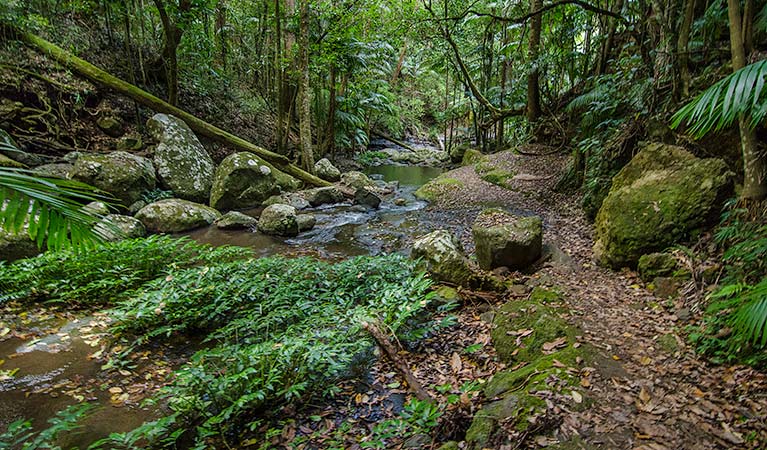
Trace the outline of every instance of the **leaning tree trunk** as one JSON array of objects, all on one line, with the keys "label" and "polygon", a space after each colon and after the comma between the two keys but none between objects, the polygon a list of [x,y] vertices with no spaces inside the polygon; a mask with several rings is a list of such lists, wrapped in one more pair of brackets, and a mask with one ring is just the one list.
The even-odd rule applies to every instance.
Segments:
[{"label": "leaning tree trunk", "polygon": [[[538,59],[542,25],[542,14],[536,14],[531,20],[528,54],[528,59],[532,65],[527,78],[527,119],[531,122],[536,121],[541,113]],[[542,6],[542,0],[532,0],[530,6],[531,13],[539,10]]]},{"label": "leaning tree trunk", "polygon": [[[748,201],[760,201],[767,198],[767,158],[760,152],[754,130],[749,125],[747,117],[741,116],[739,120],[739,127],[744,168],[744,181],[740,199]],[[741,23],[740,5],[738,0],[728,0],[728,12],[733,72],[746,66],[746,60]]]},{"label": "leaning tree trunk", "polygon": [[103,85],[138,102],[144,106],[156,111],[176,116],[185,122],[192,130],[201,135],[226,145],[237,150],[253,153],[272,164],[278,169],[309,184],[317,186],[331,186],[329,183],[291,164],[290,160],[284,156],[269,151],[204,121],[193,115],[154,96],[129,83],[122,80],[67,52],[54,44],[43,39],[33,34],[14,29],[7,31],[0,29],[6,35],[15,36],[37,51],[49,57],[83,77],[97,84]]},{"label": "leaning tree trunk", "polygon": [[679,77],[681,98],[687,98],[689,95],[689,89],[691,78],[689,67],[689,38],[692,24],[694,18],[695,0],[685,0],[685,8],[683,20],[679,30],[679,34],[677,44]]}]

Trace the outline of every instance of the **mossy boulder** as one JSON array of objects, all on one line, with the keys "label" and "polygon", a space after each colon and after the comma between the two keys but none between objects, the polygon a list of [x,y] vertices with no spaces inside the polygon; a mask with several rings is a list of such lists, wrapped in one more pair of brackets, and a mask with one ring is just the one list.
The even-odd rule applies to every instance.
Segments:
[{"label": "mossy boulder", "polygon": [[309,205],[315,207],[327,204],[334,204],[342,202],[345,200],[344,194],[335,186],[327,186],[329,187],[324,187],[307,190],[302,192],[303,197],[308,201]]},{"label": "mossy boulder", "polygon": [[638,271],[641,278],[647,282],[651,281],[657,277],[666,277],[674,275],[678,268],[678,263],[676,258],[671,253],[663,252],[659,252],[640,256],[638,263]]},{"label": "mossy boulder", "polygon": [[172,191],[180,198],[200,203],[208,202],[216,168],[212,159],[195,134],[182,120],[170,115],[162,114],[156,114],[147,121],[147,128],[158,143],[154,151],[153,161],[160,181],[164,187]]},{"label": "mossy boulder", "polygon": [[442,196],[450,192],[458,189],[464,186],[463,182],[457,179],[445,176],[440,176],[433,179],[416,190],[414,194],[419,199],[433,202],[438,200]]},{"label": "mossy boulder", "polygon": [[309,201],[300,193],[282,193],[270,197],[262,203],[264,207],[275,204],[286,204],[292,206],[298,210],[309,208],[311,205]]},{"label": "mossy boulder", "polygon": [[504,188],[508,188],[510,182],[515,176],[514,172],[509,171],[501,168],[495,168],[480,175],[480,178],[485,181],[490,183]]},{"label": "mossy boulder", "polygon": [[733,194],[733,175],[722,160],[697,158],[682,148],[663,144],[649,144],[642,150],[614,177],[611,188],[596,217],[596,242],[594,248],[595,259],[601,264],[615,268],[635,266],[642,255],[662,250],[675,243],[690,237],[719,216],[723,202]]},{"label": "mossy boulder", "polygon": [[146,228],[139,219],[129,216],[113,214],[107,214],[100,222],[96,224],[95,229],[99,231],[102,236],[108,241],[117,241],[125,239],[131,239],[145,237],[147,233]]},{"label": "mossy boulder", "polygon": [[354,198],[356,204],[363,205],[375,209],[379,208],[382,201],[381,197],[375,192],[371,188],[363,187],[356,190]]},{"label": "mossy boulder", "polygon": [[116,147],[118,151],[124,151],[135,152],[141,150],[144,146],[141,136],[137,134],[126,136],[121,137],[117,142]]},{"label": "mossy boulder", "polygon": [[487,156],[480,151],[476,149],[467,149],[464,153],[461,162],[462,166],[474,165],[483,161],[487,161]]},{"label": "mossy boulder", "polygon": [[341,177],[341,173],[339,169],[334,166],[327,158],[321,158],[315,165],[314,170],[316,175],[320,178],[327,181],[334,182],[339,181]]},{"label": "mossy boulder", "polygon": [[296,218],[298,226],[299,232],[303,232],[308,231],[314,228],[317,222],[315,216],[311,214],[297,214]]},{"label": "mossy boulder", "polygon": [[477,261],[482,269],[489,270],[503,266],[513,269],[520,269],[525,268],[540,258],[542,249],[542,221],[538,216],[520,217],[499,209],[486,209],[479,214],[472,227],[472,232],[476,249]]},{"label": "mossy boulder", "polygon": [[35,167],[34,171],[42,176],[65,179],[69,178],[71,173],[74,169],[74,165],[67,163],[53,163],[51,164],[47,164]]},{"label": "mossy boulder", "polygon": [[98,119],[97,124],[98,128],[102,130],[106,134],[110,136],[115,138],[119,137],[123,134],[124,130],[124,126],[122,120],[117,117],[113,116],[106,116]]},{"label": "mossy boulder", "polygon": [[356,190],[365,187],[374,187],[376,183],[365,174],[361,172],[357,171],[350,171],[342,174],[340,179],[342,184]]},{"label": "mossy boulder", "polygon": [[258,230],[265,234],[283,236],[296,236],[299,232],[299,225],[295,208],[291,206],[282,204],[273,204],[264,209],[258,221]]},{"label": "mossy boulder", "polygon": [[218,211],[210,207],[185,200],[172,198],[161,200],[147,205],[137,212],[136,216],[144,225],[148,231],[159,233],[173,233],[185,231],[210,225],[222,215]]},{"label": "mossy boulder", "polygon": [[210,206],[220,210],[243,209],[257,206],[279,191],[277,183],[272,170],[263,160],[254,154],[247,152],[240,152],[227,156],[217,168],[210,196]]},{"label": "mossy boulder", "polygon": [[252,228],[256,226],[258,221],[257,219],[237,211],[229,211],[213,223],[220,229],[231,230]]},{"label": "mossy boulder", "polygon": [[415,240],[411,254],[411,258],[421,258],[426,270],[430,273],[433,279],[468,287],[473,278],[473,272],[462,246],[456,237],[446,230],[442,229],[430,233]]},{"label": "mossy boulder", "polygon": [[155,169],[151,161],[145,158],[120,151],[107,154],[82,154],[77,158],[71,173],[73,179],[89,184],[110,193],[120,200],[124,206],[128,206],[140,199],[143,192],[153,190],[156,185]]},{"label": "mossy boulder", "polygon": [[449,156],[452,163],[461,163],[463,159],[465,154],[471,147],[467,144],[460,144],[452,146],[449,152]]}]

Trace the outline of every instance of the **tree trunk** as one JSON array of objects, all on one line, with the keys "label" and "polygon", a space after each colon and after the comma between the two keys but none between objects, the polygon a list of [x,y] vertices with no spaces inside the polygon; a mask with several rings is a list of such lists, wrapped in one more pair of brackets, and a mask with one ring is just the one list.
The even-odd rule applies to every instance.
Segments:
[{"label": "tree trunk", "polygon": [[[164,47],[162,53],[163,61],[166,68],[167,78],[168,102],[172,105],[176,106],[178,102],[178,69],[177,50],[183,34],[183,30],[176,25],[171,19],[162,0],[153,0],[158,10],[163,29],[164,39]],[[179,7],[179,14],[187,12],[191,6],[188,1],[181,1]]]},{"label": "tree trunk", "polygon": [[276,148],[278,153],[285,154],[285,150],[283,144],[283,139],[285,116],[285,111],[283,99],[284,93],[284,73],[282,65],[282,31],[281,24],[282,20],[281,16],[280,7],[281,0],[274,0],[275,12],[275,25],[276,29],[275,44],[275,66],[276,80],[275,84],[276,88],[276,93],[275,100],[277,104],[276,137]]},{"label": "tree trunk", "polygon": [[744,52],[747,59],[754,49],[753,37],[754,33],[753,27],[755,12],[755,6],[753,0],[745,0],[742,21],[742,31],[744,50]]},{"label": "tree trunk", "polygon": [[[534,123],[541,114],[540,99],[539,74],[538,60],[542,25],[542,15],[538,14],[530,19],[530,32],[528,52],[528,60],[532,66],[531,67],[527,77],[527,120]],[[531,0],[530,8],[530,12],[534,12],[542,8],[542,0]]]},{"label": "tree trunk", "polygon": [[402,46],[399,56],[398,61],[393,74],[391,78],[390,84],[395,85],[401,73],[405,58],[407,50],[407,41],[405,41]]},{"label": "tree trunk", "polygon": [[[739,120],[739,127],[744,168],[744,179],[741,200],[752,201],[760,201],[767,198],[767,158],[760,152],[754,130],[750,128],[747,117],[741,116]],[[733,72],[746,66],[746,58],[742,32],[739,0],[728,0],[728,12]]]},{"label": "tree trunk", "polygon": [[299,137],[301,149],[301,162],[305,170],[312,173],[314,169],[314,158],[312,146],[311,121],[311,94],[309,64],[309,21],[308,0],[301,0],[300,7],[300,29],[298,46],[299,46],[300,81],[299,84]]},{"label": "tree trunk", "polygon": [[679,30],[677,47],[681,97],[686,99],[689,95],[689,89],[691,78],[689,68],[689,59],[688,46],[691,27],[694,18],[695,4],[695,0],[685,0],[685,8],[683,20]]},{"label": "tree trunk", "polygon": [[330,66],[329,86],[329,95],[328,114],[326,123],[325,140],[325,153],[335,156],[336,147],[335,146],[335,118],[337,106],[337,93],[336,86],[337,70],[334,64]]},{"label": "tree trunk", "polygon": [[[596,75],[601,75],[607,72],[607,62],[610,58],[613,49],[614,39],[617,29],[618,22],[615,18],[611,17],[607,19],[608,23],[608,33],[600,52]],[[617,0],[612,11],[619,15],[623,7],[624,0]]]},{"label": "tree trunk", "polygon": [[[284,156],[269,151],[204,121],[189,113],[154,96],[129,83],[124,81],[69,53],[57,46],[35,35],[12,28],[6,35],[17,37],[31,47],[42,54],[53,59],[83,77],[97,84],[103,85],[119,93],[128,97],[153,110],[175,116],[182,120],[194,131],[199,134],[238,150],[253,153],[272,164],[278,169],[312,185],[321,186],[330,186],[330,183],[302,170],[294,165]],[[1,28],[0,32],[6,32]]]}]

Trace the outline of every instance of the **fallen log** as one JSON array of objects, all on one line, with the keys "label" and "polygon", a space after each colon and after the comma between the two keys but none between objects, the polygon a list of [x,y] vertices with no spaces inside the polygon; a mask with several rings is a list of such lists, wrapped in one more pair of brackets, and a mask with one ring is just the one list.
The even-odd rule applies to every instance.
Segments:
[{"label": "fallen log", "polygon": [[395,144],[412,152],[415,152],[415,149],[411,146],[397,139],[379,132],[375,131],[371,131],[371,135],[377,136],[383,139],[391,142]]},{"label": "fallen log", "polygon": [[435,401],[423,387],[408,367],[407,363],[397,356],[397,351],[393,345],[385,334],[376,323],[363,322],[362,327],[367,330],[376,341],[384,353],[405,379],[410,389],[420,401],[430,401]]},{"label": "fallen log", "polygon": [[275,166],[279,170],[311,185],[318,186],[330,186],[330,183],[303,170],[291,163],[289,159],[284,156],[265,149],[204,121],[193,115],[164,101],[157,97],[137,87],[118,78],[40,37],[5,24],[2,34],[13,36],[35,50],[53,59],[59,63],[92,82],[102,85],[130,98],[142,105],[155,111],[173,115],[184,121],[194,132],[238,150],[253,153]]}]

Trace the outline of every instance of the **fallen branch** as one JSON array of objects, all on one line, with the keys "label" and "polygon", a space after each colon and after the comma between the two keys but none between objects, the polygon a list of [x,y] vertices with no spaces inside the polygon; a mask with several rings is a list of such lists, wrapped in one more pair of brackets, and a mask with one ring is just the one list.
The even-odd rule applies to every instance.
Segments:
[{"label": "fallen branch", "polygon": [[330,186],[331,184],[303,170],[291,163],[288,158],[260,147],[204,121],[193,115],[160,99],[145,91],[112,75],[105,71],[45,40],[31,33],[25,32],[11,26],[6,25],[10,32],[5,34],[14,36],[35,50],[51,58],[85,78],[93,82],[107,87],[155,111],[173,115],[181,119],[194,131],[199,134],[241,151],[251,152],[272,164],[278,169],[309,184],[317,186]]},{"label": "fallen branch", "polygon": [[403,375],[410,389],[420,401],[435,401],[423,387],[410,370],[405,362],[398,357],[398,352],[385,334],[376,323],[363,322],[362,327],[368,331],[377,342],[383,351],[394,365],[397,370]]},{"label": "fallen branch", "polygon": [[411,146],[403,142],[392,137],[376,131],[371,131],[371,135],[377,136],[383,139],[391,142],[412,152],[415,152],[415,149]]}]

